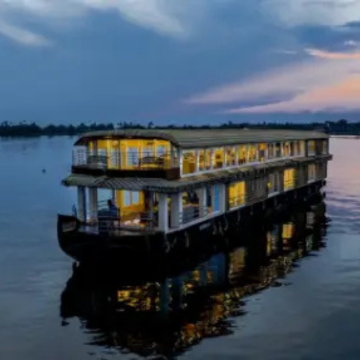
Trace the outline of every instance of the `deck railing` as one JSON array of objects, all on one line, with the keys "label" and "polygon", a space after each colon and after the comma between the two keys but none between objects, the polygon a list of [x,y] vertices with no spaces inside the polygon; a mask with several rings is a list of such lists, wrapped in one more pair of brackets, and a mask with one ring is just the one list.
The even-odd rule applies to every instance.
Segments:
[{"label": "deck railing", "polygon": [[123,230],[132,231],[154,231],[158,226],[156,214],[152,214],[149,212],[138,212],[128,213],[122,214],[118,211],[100,210],[98,213],[97,221],[99,232],[103,233],[107,232]]},{"label": "deck railing", "polygon": [[146,170],[169,169],[178,167],[178,159],[168,153],[154,155],[147,153],[135,153],[123,152],[115,150],[109,152],[105,150],[103,154],[95,154],[85,149],[73,149],[73,166],[80,167],[98,168],[126,170]]}]

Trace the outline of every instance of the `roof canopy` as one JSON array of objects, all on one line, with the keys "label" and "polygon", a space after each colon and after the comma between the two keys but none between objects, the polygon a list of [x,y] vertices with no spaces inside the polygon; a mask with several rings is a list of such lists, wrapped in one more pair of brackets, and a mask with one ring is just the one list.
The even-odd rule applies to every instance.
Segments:
[{"label": "roof canopy", "polygon": [[77,141],[75,145],[85,145],[88,141],[98,139],[140,139],[158,139],[167,140],[181,148],[188,149],[212,147],[216,147],[246,143],[275,142],[293,140],[326,139],[330,136],[324,133],[312,131],[282,130],[224,129],[166,129],[164,130],[142,129],[140,130],[118,130],[93,132],[85,134]]}]

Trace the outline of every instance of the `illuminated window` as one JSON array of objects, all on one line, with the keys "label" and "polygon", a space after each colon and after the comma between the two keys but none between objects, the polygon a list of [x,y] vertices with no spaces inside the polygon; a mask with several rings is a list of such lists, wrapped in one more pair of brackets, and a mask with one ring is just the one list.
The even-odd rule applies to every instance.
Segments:
[{"label": "illuminated window", "polygon": [[259,153],[259,160],[260,162],[264,162],[266,159],[266,149],[267,145],[264,143],[262,143],[258,145]]},{"label": "illuminated window", "polygon": [[246,200],[245,195],[246,197],[245,182],[238,182],[230,185],[228,188],[229,204],[230,208],[235,208],[245,204]]},{"label": "illuminated window", "polygon": [[290,146],[290,142],[286,142],[282,144],[283,146],[283,157],[290,157],[291,153]]},{"label": "illuminated window", "polygon": [[239,159],[239,165],[245,164],[246,162],[246,145],[243,145],[239,146],[238,153],[239,151],[238,155]]},{"label": "illuminated window", "polygon": [[204,171],[206,167],[205,164],[205,150],[199,150],[199,171]]},{"label": "illuminated window", "polygon": [[234,147],[227,147],[226,150],[226,166],[234,166],[236,163],[236,158],[235,160],[236,154],[236,148]]},{"label": "illuminated window", "polygon": [[257,146],[253,144],[249,144],[251,145],[248,145],[248,159],[250,163],[252,162],[256,162],[257,160]]},{"label": "illuminated window", "polygon": [[311,140],[313,141],[308,141],[307,146],[308,151],[308,155],[315,155],[316,149],[315,151],[316,147],[315,141]]},{"label": "illuminated window", "polygon": [[142,150],[143,157],[153,157],[153,147],[147,146],[149,147],[144,147]]},{"label": "illuminated window", "polygon": [[328,142],[327,140],[323,140],[322,143],[322,154],[327,154],[328,152]]},{"label": "illuminated window", "polygon": [[211,160],[212,162],[211,158],[212,150],[208,149],[206,149],[205,152],[205,168],[206,170],[210,170],[211,168]]},{"label": "illuminated window", "polygon": [[195,160],[195,152],[194,150],[192,151],[187,151],[183,153],[183,174],[189,174],[194,173],[196,169]]},{"label": "illuminated window", "polygon": [[288,169],[284,171],[284,189],[285,191],[290,190],[295,188],[295,169]]},{"label": "illuminated window", "polygon": [[222,148],[216,148],[214,152],[214,169],[219,169],[223,168],[224,164],[224,149]]}]

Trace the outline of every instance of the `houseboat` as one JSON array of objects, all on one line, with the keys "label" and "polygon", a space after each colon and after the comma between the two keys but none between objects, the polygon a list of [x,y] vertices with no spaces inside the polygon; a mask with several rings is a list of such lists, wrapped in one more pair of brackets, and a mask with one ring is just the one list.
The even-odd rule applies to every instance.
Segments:
[{"label": "houseboat", "polygon": [[64,186],[77,187],[78,203],[73,208],[72,215],[58,214],[58,236],[60,246],[64,252],[79,262],[115,261],[119,256],[130,252],[139,255],[165,256],[173,252],[185,251],[200,242],[212,243],[225,241],[227,232],[235,231],[241,221],[251,220],[256,214],[269,215],[283,204],[306,201],[320,192],[325,183],[327,175],[327,163],[331,158],[329,151],[329,135],[313,131],[263,130],[235,129],[148,130],[119,130],[89,133],[79,137],[74,146],[72,172],[63,182]]}]

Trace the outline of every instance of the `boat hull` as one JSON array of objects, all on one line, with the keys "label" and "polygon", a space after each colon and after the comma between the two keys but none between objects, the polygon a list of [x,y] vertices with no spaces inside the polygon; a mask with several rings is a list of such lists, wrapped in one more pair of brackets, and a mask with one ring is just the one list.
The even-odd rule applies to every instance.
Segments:
[{"label": "boat hull", "polygon": [[267,199],[266,201],[242,208],[195,224],[171,233],[165,234],[160,232],[152,233],[140,232],[126,235],[114,236],[103,234],[86,232],[81,230],[82,224],[75,216],[58,215],[58,238],[61,249],[76,261],[83,263],[97,264],[101,266],[118,262],[125,258],[133,257],[139,260],[151,258],[157,259],[171,256],[173,254],[189,253],[189,250],[196,250],[201,248],[203,252],[208,248],[211,253],[216,247],[221,249],[231,245],[229,239],[246,238],[246,234],[243,230],[239,236],[239,228],[246,229],[251,223],[260,224],[270,223],[287,216],[293,208],[306,207],[310,208],[311,204],[318,201],[324,196],[321,192],[322,182],[308,187],[294,191],[276,198]]}]

